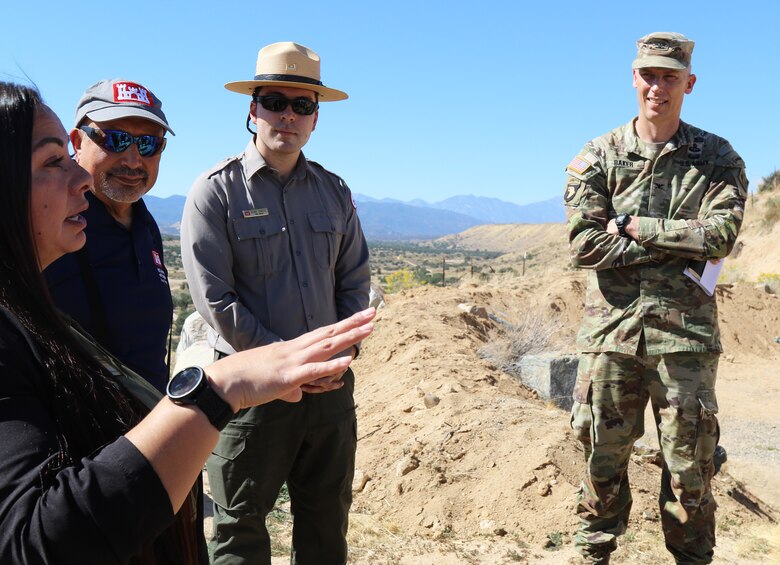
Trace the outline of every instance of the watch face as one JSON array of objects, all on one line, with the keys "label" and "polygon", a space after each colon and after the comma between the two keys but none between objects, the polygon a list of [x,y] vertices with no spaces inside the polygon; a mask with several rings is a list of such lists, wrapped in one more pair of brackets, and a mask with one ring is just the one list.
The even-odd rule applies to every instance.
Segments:
[{"label": "watch face", "polygon": [[198,387],[203,376],[202,370],[197,367],[189,367],[176,374],[168,384],[167,389],[168,396],[175,399],[184,397]]}]

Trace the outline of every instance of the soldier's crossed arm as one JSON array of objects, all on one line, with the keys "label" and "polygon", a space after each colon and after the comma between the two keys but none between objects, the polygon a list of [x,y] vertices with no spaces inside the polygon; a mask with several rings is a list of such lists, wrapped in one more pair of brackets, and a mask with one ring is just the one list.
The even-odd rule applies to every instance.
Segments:
[{"label": "soldier's crossed arm", "polygon": [[651,254],[632,239],[607,233],[606,228],[609,220],[615,216],[605,175],[596,155],[586,149],[573,159],[566,170],[567,175],[564,199],[567,216],[567,230],[570,249],[570,259],[573,266],[586,269],[598,269],[614,268],[645,263],[652,260]]},{"label": "soldier's crossed arm", "polygon": [[638,240],[646,248],[659,251],[669,255],[700,260],[723,258],[729,254],[734,245],[743,220],[745,201],[747,194],[747,180],[742,160],[735,152],[736,159],[726,167],[720,168],[710,181],[708,188],[702,199],[697,219],[670,219],[640,218]]}]

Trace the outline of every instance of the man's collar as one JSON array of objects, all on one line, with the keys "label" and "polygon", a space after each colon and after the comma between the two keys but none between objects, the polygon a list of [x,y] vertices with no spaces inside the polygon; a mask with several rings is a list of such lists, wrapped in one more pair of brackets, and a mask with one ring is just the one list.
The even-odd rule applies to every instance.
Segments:
[{"label": "man's collar", "polygon": [[245,157],[243,165],[246,179],[250,178],[263,168],[268,166],[266,162],[255,145],[254,137],[249,140],[245,150]]},{"label": "man's collar", "polygon": [[[257,148],[254,137],[248,143],[245,151],[244,168],[245,178],[249,179],[264,168],[271,169],[271,167],[265,160]],[[302,151],[290,178],[304,178],[308,172],[309,165]]]},{"label": "man's collar", "polygon": [[[109,211],[106,205],[90,190],[85,193],[89,206],[85,213],[92,224],[100,223],[106,224],[115,223],[119,224]],[[137,221],[144,220],[148,217],[148,210],[142,197],[132,204],[132,222],[134,225]]]},{"label": "man's collar", "polygon": [[[641,141],[636,132],[636,122],[638,118],[635,118],[624,127],[624,144],[626,151],[635,153],[644,156],[643,147],[647,144]],[[676,132],[669,141],[665,142],[668,146],[670,143],[673,150],[685,145],[689,145],[693,143],[693,133],[690,126],[681,120]]]}]

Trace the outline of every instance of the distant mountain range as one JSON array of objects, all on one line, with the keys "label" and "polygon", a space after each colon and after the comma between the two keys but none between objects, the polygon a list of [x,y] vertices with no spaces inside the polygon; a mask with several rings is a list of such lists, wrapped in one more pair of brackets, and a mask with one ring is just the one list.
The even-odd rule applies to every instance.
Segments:
[{"label": "distant mountain range", "polygon": [[173,195],[165,198],[161,198],[150,195],[145,195],[144,200],[148,209],[157,222],[161,232],[170,235],[179,235],[180,225],[181,220],[186,197],[181,195]]},{"label": "distant mountain range", "polygon": [[[359,194],[354,194],[364,232],[369,240],[397,240],[430,239],[461,232],[473,226],[487,224],[526,223],[534,224],[545,223],[559,223],[565,220],[564,208],[560,197],[525,205],[518,205],[494,198],[467,195],[455,196],[439,202],[431,203],[418,199],[407,202],[389,198],[377,199]],[[175,195],[165,198],[148,195],[143,197],[149,210],[155,218],[164,234],[178,235],[185,196]]]}]

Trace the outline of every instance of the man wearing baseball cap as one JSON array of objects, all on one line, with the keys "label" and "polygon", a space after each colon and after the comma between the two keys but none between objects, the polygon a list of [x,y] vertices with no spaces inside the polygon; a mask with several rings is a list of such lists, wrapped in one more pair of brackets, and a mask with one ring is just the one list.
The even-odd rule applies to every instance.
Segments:
[{"label": "man wearing baseball cap", "polygon": [[[194,305],[213,330],[211,337],[219,356],[291,338],[346,317],[367,307],[370,278],[367,247],[349,189],[340,177],[304,157],[302,150],[318,122],[320,103],[347,99],[347,93],[322,85],[319,56],[308,48],[290,41],[268,45],[259,51],[254,79],[225,84],[226,89],[251,97],[246,127],[253,134],[243,152],[206,171],[193,184],[185,205],[181,229],[182,257]],[[299,564],[344,564],[347,558],[346,538],[356,446],[356,426],[352,370],[327,378],[344,386],[329,393],[316,386],[307,387],[299,403],[276,402],[241,412],[226,428],[206,465],[214,503],[214,538],[211,557],[214,564],[271,564],[271,547],[265,521],[286,481],[293,515],[292,562]],[[356,356],[356,348],[337,353]]]},{"label": "man wearing baseball cap", "polygon": [[146,87],[133,81],[114,79],[101,81],[89,87],[78,102],[70,138],[78,163],[93,175],[94,184],[87,196],[90,208],[85,212],[87,243],[79,252],[66,255],[47,268],[44,273],[53,299],[60,309],[71,316],[116,357],[164,393],[169,376],[166,354],[173,309],[159,228],[141,198],[152,188],[157,178],[161,156],[166,144],[165,132],[173,134],[158,98]]},{"label": "man wearing baseball cap", "polygon": [[725,139],[680,121],[683,98],[692,91],[697,77],[690,72],[694,42],[679,33],[655,32],[638,39],[632,79],[638,95],[639,115],[627,124],[587,143],[568,165],[565,195],[572,265],[589,270],[585,312],[578,338],[580,356],[571,423],[586,456],[586,468],[576,508],[581,524],[574,543],[586,563],[607,563],[620,535],[626,531],[632,502],[627,471],[634,442],[644,434],[644,411],[650,400],[658,429],[663,462],[659,512],[666,545],[677,563],[711,563],[715,544],[715,501],[709,485],[714,472],[713,457],[719,434],[715,385],[718,360],[721,350],[715,296],[688,276],[694,263],[706,264],[711,269],[732,250],[742,221],[747,189],[744,162]]}]

